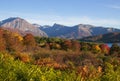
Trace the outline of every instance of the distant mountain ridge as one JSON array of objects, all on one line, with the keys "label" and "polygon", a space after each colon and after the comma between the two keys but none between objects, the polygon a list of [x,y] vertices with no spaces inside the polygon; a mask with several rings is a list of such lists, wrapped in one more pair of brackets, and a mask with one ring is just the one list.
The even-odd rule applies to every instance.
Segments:
[{"label": "distant mountain ridge", "polygon": [[41,29],[41,30],[47,33],[49,37],[59,37],[64,38],[77,39],[86,37],[90,36],[94,36],[102,34],[104,34],[112,32],[120,32],[120,29],[110,28],[103,27],[99,26],[95,26],[91,25],[81,24],[75,26],[69,27],[71,26],[66,26],[58,24],[54,24],[53,26],[49,27],[44,27],[44,26],[39,28]]},{"label": "distant mountain ridge", "polygon": [[94,42],[99,42],[112,43],[120,43],[120,32],[113,32],[109,33],[101,35],[88,37],[81,39],[80,38],[81,41]]},{"label": "distant mountain ridge", "polygon": [[35,36],[41,36],[56,37],[65,38],[74,39],[78,39],[86,37],[99,35],[104,34],[110,33],[113,32],[120,32],[120,29],[110,28],[99,26],[95,26],[87,24],[80,24],[73,26],[67,26],[59,24],[56,24],[56,23],[52,26],[46,25],[42,26],[38,24],[31,24],[25,20],[21,18],[17,17],[13,17],[6,19],[0,22],[0,27],[5,28],[11,30],[15,30],[20,32],[20,33],[22,32],[24,34],[28,33],[32,33]]},{"label": "distant mountain ridge", "polygon": [[48,35],[37,27],[34,26],[25,20],[21,18],[17,17],[12,17],[7,19],[6,19],[0,22],[0,26],[4,28],[14,30],[12,29],[18,30],[22,32],[29,33],[31,33],[36,36],[46,36]]}]

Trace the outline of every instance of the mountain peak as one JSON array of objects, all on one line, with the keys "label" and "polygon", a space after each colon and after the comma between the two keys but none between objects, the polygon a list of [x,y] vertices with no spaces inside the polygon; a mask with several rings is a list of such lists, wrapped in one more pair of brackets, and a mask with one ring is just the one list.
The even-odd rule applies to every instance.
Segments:
[{"label": "mountain peak", "polygon": [[18,17],[11,17],[7,19],[1,21],[0,25],[4,24],[5,23],[10,22],[16,19]]},{"label": "mountain peak", "polygon": [[41,31],[39,28],[34,26],[25,20],[19,17],[10,17],[10,18],[3,20],[0,24],[1,27],[6,28],[15,29],[25,32],[30,32],[34,34],[36,36],[47,36],[45,32]]},{"label": "mountain peak", "polygon": [[[6,27],[9,28],[17,28],[20,29],[18,28],[30,27],[35,27],[33,25],[29,23],[25,20],[19,17],[11,17],[7,19],[6,19],[2,21],[1,20],[0,26]],[[23,27],[23,26],[24,26],[25,27]]]},{"label": "mountain peak", "polygon": [[96,27],[95,26],[87,24],[79,24],[75,26],[79,27],[90,28]]},{"label": "mountain peak", "polygon": [[58,24],[56,23],[52,26],[55,27],[66,27],[64,25]]}]

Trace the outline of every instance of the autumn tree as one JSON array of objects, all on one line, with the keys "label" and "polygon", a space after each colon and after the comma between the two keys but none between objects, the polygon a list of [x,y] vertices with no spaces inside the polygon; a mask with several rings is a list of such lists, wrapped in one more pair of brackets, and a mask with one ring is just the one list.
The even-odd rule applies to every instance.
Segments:
[{"label": "autumn tree", "polygon": [[109,53],[110,49],[108,45],[106,44],[102,44],[100,45],[101,51],[102,53],[107,54]]},{"label": "autumn tree", "polygon": [[4,38],[3,37],[4,32],[2,31],[4,30],[0,29],[0,51],[2,51],[6,50],[6,43]]},{"label": "autumn tree", "polygon": [[62,45],[62,48],[65,50],[69,50],[73,47],[72,46],[71,40],[65,40]]},{"label": "autumn tree", "polygon": [[20,51],[24,50],[23,49],[22,40],[22,36],[18,35],[20,34],[10,32],[8,31],[7,30],[4,34],[4,36],[6,43],[6,49],[11,52]]},{"label": "autumn tree", "polygon": [[77,41],[73,40],[71,41],[72,43],[72,50],[75,51],[80,51],[80,43]]},{"label": "autumn tree", "polygon": [[81,46],[81,50],[84,51],[88,51],[92,48],[91,47],[88,43],[85,42],[81,42],[80,44]]},{"label": "autumn tree", "polygon": [[24,36],[24,45],[26,46],[26,50],[30,50],[28,51],[33,50],[34,50],[36,46],[36,42],[34,36],[32,34],[28,34]]},{"label": "autumn tree", "polygon": [[18,53],[17,55],[16,53],[15,59],[18,59],[24,62],[30,62],[30,56],[28,54],[24,53]]},{"label": "autumn tree", "polygon": [[101,52],[101,49],[98,44],[96,44],[92,46],[92,50],[94,53],[98,53]]}]

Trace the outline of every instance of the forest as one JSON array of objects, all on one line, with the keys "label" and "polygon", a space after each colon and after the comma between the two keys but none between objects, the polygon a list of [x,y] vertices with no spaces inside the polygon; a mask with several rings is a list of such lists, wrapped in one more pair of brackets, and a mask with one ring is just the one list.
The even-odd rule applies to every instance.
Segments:
[{"label": "forest", "polygon": [[120,46],[115,43],[110,47],[106,44],[103,43],[85,42],[79,40],[67,39],[56,38],[40,37],[35,37],[31,34],[27,34],[23,36],[16,32],[11,32],[7,30],[1,29],[0,30],[0,81],[119,81],[120,79]]}]

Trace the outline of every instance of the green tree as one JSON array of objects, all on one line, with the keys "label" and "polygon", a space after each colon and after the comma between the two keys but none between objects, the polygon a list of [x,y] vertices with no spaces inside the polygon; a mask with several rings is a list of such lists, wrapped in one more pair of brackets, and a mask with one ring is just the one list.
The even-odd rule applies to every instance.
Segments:
[{"label": "green tree", "polygon": [[120,46],[118,44],[114,43],[110,49],[110,54],[112,55],[116,55],[117,57],[120,52]]}]

